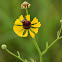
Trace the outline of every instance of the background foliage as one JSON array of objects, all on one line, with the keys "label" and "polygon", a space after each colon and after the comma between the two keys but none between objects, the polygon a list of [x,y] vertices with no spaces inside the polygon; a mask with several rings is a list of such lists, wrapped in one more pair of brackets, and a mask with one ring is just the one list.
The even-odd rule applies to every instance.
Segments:
[{"label": "background foliage", "polygon": [[[22,0],[0,0],[0,47],[1,45],[1,44],[5,44],[7,45],[9,50],[16,54],[17,54],[16,52],[17,50],[20,51],[21,57],[25,59],[29,59],[28,60],[31,58],[36,59],[34,60],[38,60],[36,61],[39,62],[39,58],[38,53],[32,41],[32,38],[29,36],[25,38],[22,38],[16,35],[13,30],[13,26],[16,19],[22,14],[25,16],[26,12],[25,14],[25,10],[21,10],[20,4],[25,0]],[[57,32],[60,28],[60,20],[62,17],[62,0],[26,0],[27,1],[30,3],[31,3],[31,8],[29,9],[29,13],[31,16],[31,20],[36,16],[38,18],[42,25],[40,29],[39,30],[38,34],[36,35],[36,39],[38,43],[41,50],[42,52],[45,48],[45,45],[48,40],[49,44],[56,39]],[[44,62],[62,62],[62,42],[61,42],[62,40],[60,40],[55,44],[53,45],[43,57]],[[5,51],[0,48],[0,62],[21,62],[19,61],[21,60],[17,59],[9,54]]]}]

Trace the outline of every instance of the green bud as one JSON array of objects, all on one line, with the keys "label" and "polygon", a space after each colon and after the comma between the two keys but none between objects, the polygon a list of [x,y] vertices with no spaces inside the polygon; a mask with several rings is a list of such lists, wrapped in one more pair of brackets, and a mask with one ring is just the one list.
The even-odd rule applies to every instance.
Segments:
[{"label": "green bud", "polygon": [[62,29],[62,19],[60,20],[61,26],[61,31]]},{"label": "green bud", "polygon": [[3,45],[1,45],[2,50],[3,49],[7,49],[7,47],[4,43]]},{"label": "green bud", "polygon": [[61,18],[60,23],[62,23],[62,19]]}]

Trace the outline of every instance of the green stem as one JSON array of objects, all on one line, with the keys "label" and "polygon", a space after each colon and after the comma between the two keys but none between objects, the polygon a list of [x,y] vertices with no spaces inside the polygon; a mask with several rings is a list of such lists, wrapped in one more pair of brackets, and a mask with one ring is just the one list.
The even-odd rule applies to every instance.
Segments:
[{"label": "green stem", "polygon": [[36,38],[33,38],[33,42],[39,54],[40,58],[40,62],[42,62],[41,50],[40,49],[35,39]]},{"label": "green stem", "polygon": [[28,16],[28,9],[26,7],[26,13]]},{"label": "green stem", "polygon": [[62,38],[62,36],[58,38],[49,45],[48,48],[47,48],[40,54],[43,55],[47,52],[50,47],[60,39]]},{"label": "green stem", "polygon": [[11,52],[7,49],[6,50],[7,52],[20,60],[24,62],[24,60],[19,57]]},{"label": "green stem", "polygon": [[41,53],[40,56],[40,62],[43,62],[43,59]]}]

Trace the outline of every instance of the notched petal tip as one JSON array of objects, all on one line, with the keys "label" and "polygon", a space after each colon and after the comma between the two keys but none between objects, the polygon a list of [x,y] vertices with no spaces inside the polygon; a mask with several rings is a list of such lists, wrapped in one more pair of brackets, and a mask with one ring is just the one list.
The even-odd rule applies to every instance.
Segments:
[{"label": "notched petal tip", "polygon": [[41,25],[39,21],[37,24],[32,25],[32,27],[40,27]]},{"label": "notched petal tip", "polygon": [[26,16],[27,21],[30,21],[30,15],[26,15],[25,18]]},{"label": "notched petal tip", "polygon": [[16,19],[15,23],[13,24],[18,25],[22,25],[22,24],[19,19]]},{"label": "notched petal tip", "polygon": [[19,19],[21,22],[24,18],[22,14],[19,18]]},{"label": "notched petal tip", "polygon": [[31,23],[32,24],[38,23],[38,20],[35,16]]},{"label": "notched petal tip", "polygon": [[37,34],[39,29],[40,28],[31,28],[32,32],[33,30],[35,34]]},{"label": "notched petal tip", "polygon": [[23,29],[23,26],[18,26],[15,25],[14,24],[13,29],[16,34]]}]

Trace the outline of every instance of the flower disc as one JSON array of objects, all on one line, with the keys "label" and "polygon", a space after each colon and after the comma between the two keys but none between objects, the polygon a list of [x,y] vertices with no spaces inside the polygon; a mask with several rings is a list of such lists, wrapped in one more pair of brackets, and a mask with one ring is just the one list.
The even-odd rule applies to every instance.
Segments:
[{"label": "flower disc", "polygon": [[31,26],[31,22],[29,21],[24,21],[23,24],[24,29],[29,29]]}]

